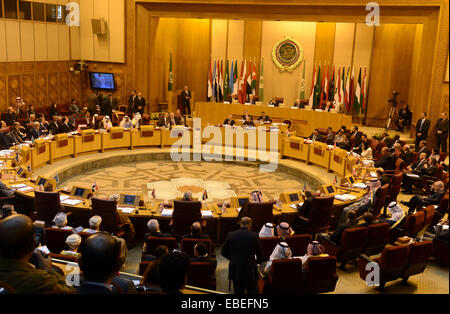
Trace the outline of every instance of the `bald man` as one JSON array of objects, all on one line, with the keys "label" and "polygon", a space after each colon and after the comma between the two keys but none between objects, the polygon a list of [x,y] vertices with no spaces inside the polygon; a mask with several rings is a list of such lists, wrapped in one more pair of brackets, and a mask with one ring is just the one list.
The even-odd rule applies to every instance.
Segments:
[{"label": "bald man", "polygon": [[37,267],[34,267],[29,261],[35,251],[36,246],[34,230],[32,221],[29,217],[22,215],[14,215],[5,219],[0,222],[0,282],[3,282],[12,288],[17,294],[39,294],[58,291],[70,291],[73,289],[67,286],[65,278],[54,271],[51,266],[51,257],[45,258],[39,251],[33,255],[37,261]]},{"label": "bald man", "polygon": [[257,285],[258,273],[257,264],[261,264],[263,256],[261,242],[260,242],[258,233],[251,231],[252,225],[252,220],[248,217],[242,217],[240,224],[240,229],[229,233],[228,234],[221,252],[223,256],[229,260],[229,273],[228,278],[233,281],[234,290],[236,294],[254,294],[258,293]]},{"label": "bald man", "polygon": [[121,244],[115,237],[103,232],[99,232],[86,239],[81,253],[81,257],[79,261],[80,268],[83,273],[83,281],[78,290],[81,294],[114,294],[118,292],[112,285],[113,280],[123,262],[120,257],[121,249]]}]

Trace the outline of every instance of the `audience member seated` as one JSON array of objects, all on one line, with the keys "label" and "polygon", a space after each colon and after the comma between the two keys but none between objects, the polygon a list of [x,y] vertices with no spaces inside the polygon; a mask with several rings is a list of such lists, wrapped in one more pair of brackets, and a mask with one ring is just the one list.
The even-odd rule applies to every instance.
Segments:
[{"label": "audience member seated", "polygon": [[239,102],[238,95],[236,94],[232,94],[231,97],[231,103],[234,104],[238,104]]},{"label": "audience member seated", "polygon": [[89,219],[89,228],[84,229],[83,232],[88,233],[92,233],[92,234],[96,233],[100,231],[100,227],[102,220],[103,219],[99,216],[94,216]]},{"label": "audience member seated", "polygon": [[148,291],[148,290],[162,292],[160,285],[161,283],[160,278],[159,265],[161,258],[165,255],[169,253],[168,247],[163,245],[157,247],[154,255],[145,256],[145,260],[144,258],[143,261],[154,261],[147,268],[143,275],[143,277],[141,281],[141,285],[137,286],[137,290]]},{"label": "audience member seated", "polygon": [[386,222],[389,223],[390,226],[392,226],[399,221],[405,217],[405,215],[404,210],[396,203],[398,202],[391,202],[388,206],[388,211],[390,215],[390,217],[389,219],[380,221],[380,223]]},{"label": "audience member seated", "polygon": [[444,195],[444,183],[441,181],[437,181],[432,184],[430,191],[433,193],[429,196],[420,196],[416,195],[411,198],[408,202],[401,201],[401,203],[409,208],[408,214],[413,214],[416,208],[420,206],[420,207],[432,205],[439,205],[440,202]]},{"label": "audience member seated", "polygon": [[235,125],[235,121],[233,119],[231,113],[226,120],[225,118],[223,125],[235,126],[233,125]]},{"label": "audience member seated", "polygon": [[[357,214],[354,210],[350,210],[346,212],[346,214],[347,222],[345,223],[339,224],[335,231],[328,237],[330,240],[338,245],[340,244],[340,241],[343,233],[345,229],[356,227],[357,227],[357,218],[358,218]],[[322,234],[317,237],[321,238],[326,236]]]},{"label": "audience member seated", "polygon": [[271,121],[270,117],[265,114],[265,112],[261,112],[261,116],[257,119],[260,123],[271,122]]},{"label": "audience member seated", "polygon": [[317,141],[320,142],[322,141],[322,137],[319,132],[318,129],[315,129],[312,134],[307,138],[313,141],[313,142]]},{"label": "audience member seated", "polygon": [[253,94],[249,94],[248,101],[245,103],[248,103],[252,105],[255,105],[256,103],[256,101]]},{"label": "audience member seated", "polygon": [[67,226],[68,220],[67,222],[67,217],[66,213],[62,212],[58,212],[60,213],[56,214],[53,220],[53,222],[56,224],[51,228],[55,228],[67,230],[72,230],[73,228],[69,226]]},{"label": "audience member seated", "polygon": [[274,237],[275,235],[275,228],[273,224],[269,222],[264,225],[263,226],[260,231],[259,233],[259,237],[261,238],[266,237]]},{"label": "audience member seated", "polygon": [[144,235],[144,243],[149,236],[155,237],[172,237],[172,235],[165,233],[161,233],[159,224],[158,220],[154,219],[150,219],[147,224],[147,225],[149,232]]},{"label": "audience member seated", "polygon": [[255,125],[253,121],[250,117],[247,117],[243,124],[243,126],[250,127],[255,127]]},{"label": "audience member seated", "polygon": [[41,127],[39,122],[35,122],[34,121],[33,126],[30,130],[30,133],[29,131],[31,141],[33,141],[40,138],[42,134],[41,131]]},{"label": "audience member seated", "polygon": [[128,116],[124,116],[124,117],[120,123],[120,125],[119,126],[124,128],[125,129],[129,129],[133,128],[133,124],[129,117]]},{"label": "audience member seated", "polygon": [[182,236],[182,239],[188,238],[191,239],[208,239],[210,238],[208,234],[204,233],[203,234],[201,223],[199,222],[194,222],[190,228],[191,229],[191,233]]},{"label": "audience member seated", "polygon": [[334,144],[335,136],[334,132],[333,132],[331,127],[328,127],[327,130],[327,135],[326,142],[328,145],[332,145]]},{"label": "audience member seated", "polygon": [[253,117],[252,116],[248,114],[248,110],[244,110],[244,114],[242,116],[242,120],[247,121],[247,120],[249,117],[251,121],[253,121]]},{"label": "audience member seated", "polygon": [[404,189],[403,193],[406,194],[412,194],[412,190],[413,184],[418,183],[416,182],[421,182],[421,180],[420,176],[421,176],[425,175],[425,171],[428,167],[428,162],[426,158],[426,153],[420,153],[419,158],[419,160],[412,165],[407,167],[406,170],[410,172],[403,176],[403,183],[402,188]]},{"label": "audience member seated", "polygon": [[358,227],[368,227],[370,225],[377,223],[377,221],[374,221],[373,216],[373,214],[369,212],[365,212],[363,216],[362,215],[363,222],[358,224]]},{"label": "audience member seated", "polygon": [[394,170],[395,168],[395,155],[390,152],[389,148],[385,147],[383,147],[381,151],[382,156],[379,160],[375,162],[374,167],[379,168],[379,167],[384,169],[385,170]]},{"label": "audience member seated", "polygon": [[211,275],[211,279],[215,279],[215,273],[217,265],[217,261],[216,258],[210,257],[208,253],[208,247],[205,243],[199,242],[194,247],[194,255],[195,256],[190,259],[191,262],[206,262],[210,264],[211,266],[212,271]]},{"label": "audience member seated", "polygon": [[4,118],[4,122],[5,122],[7,126],[12,126],[17,119],[17,115],[13,107],[8,107],[8,111],[5,113]]},{"label": "audience member seated", "polygon": [[422,153],[426,153],[427,157],[431,154],[431,152],[427,146],[427,142],[425,140],[421,140],[419,143],[419,146],[416,145],[415,147],[415,151],[419,154]]},{"label": "audience member seated", "polygon": [[324,249],[322,245],[317,241],[313,241],[308,245],[307,249],[307,253],[305,255],[301,257],[302,263],[302,270],[304,270],[309,257],[327,257],[328,255],[329,254],[324,254]]},{"label": "audience member seated", "polygon": [[0,212],[0,221],[7,218],[8,217],[14,215],[18,214],[17,213],[14,209],[14,206],[7,204],[5,205],[3,205]]},{"label": "audience member seated", "polygon": [[277,235],[283,239],[287,237],[287,236],[291,236],[295,234],[295,233],[289,223],[285,222],[282,222],[276,227]]},{"label": "audience member seated", "polygon": [[[22,215],[14,215],[5,219],[0,222],[0,281],[8,285],[18,294],[39,294],[58,291],[62,292],[74,290],[66,285],[66,278],[53,271],[50,257],[45,258],[40,251],[35,251],[36,245],[33,225],[32,221],[29,217]],[[30,260],[33,255],[35,259],[37,267],[30,264]]]},{"label": "audience member seated", "polygon": [[59,128],[59,134],[64,133],[68,133],[72,132],[73,128],[73,125],[70,124],[69,119],[67,116],[64,116],[62,120],[62,122]]},{"label": "audience member seated", "polygon": [[301,205],[297,204],[297,208],[299,212],[299,215],[306,218],[310,218],[311,212],[313,208],[313,200],[314,198],[312,192],[308,190],[305,190],[305,199],[303,204]]},{"label": "audience member seated", "polygon": [[289,246],[286,242],[280,242],[275,248],[265,266],[264,271],[266,277],[270,272],[272,267],[272,261],[274,260],[287,259],[291,259],[292,257],[292,252]]},{"label": "audience member seated", "polygon": [[81,285],[78,289],[78,292],[82,294],[116,294],[120,292],[117,288],[112,285],[113,279],[116,274],[118,266],[121,262],[121,246],[118,240],[107,233],[101,232],[87,238],[82,248],[81,256],[79,260],[79,264],[83,275],[83,279]]},{"label": "audience member seated", "polygon": [[181,109],[177,109],[175,115],[175,119],[176,125],[186,125],[185,120],[180,110]]},{"label": "audience member seated", "polygon": [[175,115],[172,111],[169,115],[169,119],[170,127],[172,128],[177,125],[175,117]]},{"label": "audience member seated", "polygon": [[293,105],[293,107],[298,107],[296,108],[304,109],[305,107],[304,105],[298,97]]},{"label": "audience member seated", "polygon": [[81,243],[81,238],[82,237],[77,234],[72,234],[67,237],[65,242],[70,250],[63,250],[59,253],[62,255],[74,257],[78,259],[79,259],[81,255],[82,254],[78,253],[78,249]]},{"label": "audience member seated", "polygon": [[131,129],[132,128],[140,129],[140,126],[144,125],[143,118],[140,112],[135,112],[131,121],[132,125]]},{"label": "audience member seated", "polygon": [[187,273],[190,262],[189,257],[184,253],[174,252],[163,255],[159,263],[159,271],[162,291],[169,294],[181,294],[186,282],[187,277]]},{"label": "audience member seated", "polygon": [[270,106],[279,107],[279,103],[277,102],[275,97],[274,97],[269,101],[268,106]]},{"label": "audience member seated", "polygon": [[412,161],[412,153],[410,149],[410,145],[406,144],[405,144],[402,149],[402,154],[400,158],[402,158],[404,161],[406,165],[410,165]]},{"label": "audience member seated", "polygon": [[360,154],[363,159],[373,159],[373,153],[372,149],[368,143],[366,142],[362,142],[361,145],[361,154]]},{"label": "audience member seated", "polygon": [[327,101],[329,102],[325,102],[327,103],[323,105],[321,109],[326,112],[330,112],[330,111],[333,107],[332,103],[331,101]]},{"label": "audience member seated", "polygon": [[108,131],[109,130],[113,127],[109,116],[105,116],[102,121],[100,121],[99,125],[99,129],[103,129]]},{"label": "audience member seated", "polygon": [[142,261],[154,261],[158,260],[165,254],[169,252],[169,250],[167,246],[163,245],[158,245],[160,246],[157,246],[154,252],[154,254],[143,254],[141,260]]},{"label": "audience member seated", "polygon": [[15,195],[16,190],[15,189],[11,189],[7,187],[4,183],[0,181],[0,197],[9,197]]}]

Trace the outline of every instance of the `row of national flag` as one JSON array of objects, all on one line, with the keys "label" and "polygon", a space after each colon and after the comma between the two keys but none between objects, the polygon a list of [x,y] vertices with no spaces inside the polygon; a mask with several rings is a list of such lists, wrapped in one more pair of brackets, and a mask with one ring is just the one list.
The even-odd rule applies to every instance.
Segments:
[{"label": "row of national flag", "polygon": [[[247,61],[246,59],[242,61],[239,73],[238,61],[232,60],[230,65],[230,60],[216,60],[210,65],[208,73],[208,81],[207,96],[209,100],[214,102],[227,101],[231,100],[231,96],[235,94],[238,95],[239,103],[243,104],[249,100],[249,95],[253,95],[256,96],[257,86],[257,78],[256,59]],[[263,101],[263,60],[261,60],[261,67],[258,94],[260,101]]]},{"label": "row of national flag", "polygon": [[[313,80],[309,101],[309,106],[320,109],[322,101],[329,101],[344,105],[346,112],[352,112],[354,116],[365,113],[367,103],[366,90],[367,67],[360,67],[357,81],[355,81],[355,68],[340,66],[339,67],[327,65],[317,65],[314,67]],[[303,74],[302,84],[304,84],[304,72]],[[305,90],[303,86],[301,92]],[[303,99],[302,94],[299,98]]]}]

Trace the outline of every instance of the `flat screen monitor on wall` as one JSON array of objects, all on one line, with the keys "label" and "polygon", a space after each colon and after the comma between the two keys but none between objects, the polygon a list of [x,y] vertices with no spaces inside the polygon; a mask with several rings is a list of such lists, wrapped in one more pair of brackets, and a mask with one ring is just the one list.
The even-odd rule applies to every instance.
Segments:
[{"label": "flat screen monitor on wall", "polygon": [[114,90],[116,89],[115,85],[114,74],[112,73],[90,72],[89,71],[91,89],[100,90]]}]

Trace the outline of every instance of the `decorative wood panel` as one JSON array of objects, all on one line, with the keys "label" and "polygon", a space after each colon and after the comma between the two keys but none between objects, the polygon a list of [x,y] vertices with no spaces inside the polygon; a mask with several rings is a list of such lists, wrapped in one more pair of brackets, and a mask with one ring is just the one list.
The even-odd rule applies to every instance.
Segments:
[{"label": "decorative wood panel", "polygon": [[[6,89],[7,91],[6,85],[7,87],[6,81],[6,77],[7,76],[4,75],[0,76],[0,108],[2,108],[2,109],[7,107],[7,96]],[[3,109],[2,111],[4,111]]]},{"label": "decorative wood panel", "polygon": [[59,75],[59,103],[61,104],[65,103],[70,102],[70,90],[69,92],[70,86],[70,81],[69,72],[60,72]]},{"label": "decorative wood panel", "polygon": [[21,94],[23,99],[26,104],[35,104],[35,90],[34,92],[35,86],[35,82],[34,74],[32,73],[30,74],[26,74],[22,75],[22,80],[23,84],[22,89],[22,94]]},{"label": "decorative wood panel", "polygon": [[52,103],[59,103],[58,90],[58,73],[49,73],[48,76],[48,105],[50,105]]},{"label": "decorative wood panel", "polygon": [[38,73],[36,76],[36,104],[35,109],[41,109],[48,106],[47,101],[47,74],[45,73]]},{"label": "decorative wood panel", "polygon": [[16,97],[21,96],[21,79],[20,75],[10,75],[12,76],[8,76],[8,98],[9,104],[14,104],[15,102]]}]

